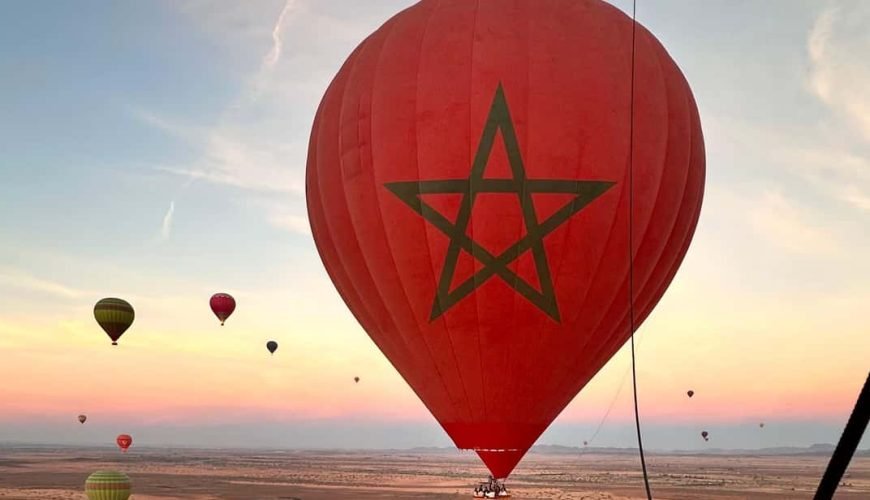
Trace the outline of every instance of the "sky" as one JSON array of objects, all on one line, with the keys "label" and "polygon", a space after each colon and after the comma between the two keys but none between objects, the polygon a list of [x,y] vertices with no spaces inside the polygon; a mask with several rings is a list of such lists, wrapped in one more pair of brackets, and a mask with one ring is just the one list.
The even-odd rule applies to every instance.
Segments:
[{"label": "sky", "polygon": [[[305,212],[304,175],[310,125],[325,88],[353,47],[411,0],[202,0],[138,2],[18,0],[0,4],[0,334],[0,441],[108,445],[119,431],[134,434],[138,445],[384,448],[451,445],[448,437],[355,321],[335,291],[317,255]],[[765,2],[640,0],[636,17],[660,39],[687,77],[698,103],[707,149],[707,184],[704,205],[692,246],[671,287],[637,334],[639,397],[646,446],[658,449],[702,449],[701,429],[723,438],[720,447],[754,448],[836,442],[870,366],[870,330],[865,315],[870,298],[870,142],[870,4],[859,0],[769,0]],[[629,447],[635,445],[628,352],[623,348],[565,410],[538,443]],[[114,349],[92,318],[93,303],[106,296],[123,296],[135,306],[138,319]],[[234,294],[240,307],[222,329],[208,308],[208,297],[219,290]],[[270,358],[263,345],[269,338],[280,342],[279,352]],[[85,427],[74,421],[79,412],[90,415]]]}]

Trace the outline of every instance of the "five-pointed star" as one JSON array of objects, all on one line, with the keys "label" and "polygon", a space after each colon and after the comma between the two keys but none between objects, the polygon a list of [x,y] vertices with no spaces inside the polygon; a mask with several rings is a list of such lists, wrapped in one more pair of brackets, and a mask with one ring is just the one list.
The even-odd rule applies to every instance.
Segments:
[{"label": "five-pointed star", "polygon": [[[471,293],[490,278],[497,275],[508,285],[557,322],[560,316],[544,245],[543,238],[613,186],[615,182],[538,179],[528,179],[503,88],[499,85],[490,110],[468,179],[426,180],[392,182],[384,185],[402,201],[451,239],[431,310],[430,321],[434,320]],[[481,193],[513,193],[518,197],[527,234],[498,255],[494,255],[466,234],[476,196]],[[501,132],[512,174],[512,178],[498,179],[485,179],[484,174],[498,131]],[[534,193],[575,194],[574,198],[544,221],[539,221],[532,200]],[[463,194],[455,224],[420,198],[423,194]],[[532,252],[541,288],[540,292],[507,267],[527,250]],[[485,266],[451,291],[450,287],[460,254],[464,250]]]}]

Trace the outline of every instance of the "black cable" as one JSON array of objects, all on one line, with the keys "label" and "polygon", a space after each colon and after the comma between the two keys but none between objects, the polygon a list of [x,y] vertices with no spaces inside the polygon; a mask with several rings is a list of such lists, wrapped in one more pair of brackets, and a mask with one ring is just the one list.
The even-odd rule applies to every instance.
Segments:
[{"label": "black cable", "polygon": [[634,126],[635,73],[636,41],[636,0],[632,0],[632,39],[630,125],[629,177],[629,233],[628,244],[629,266],[629,304],[632,368],[633,398],[638,447],[647,499],[652,500],[652,497],[643,449],[637,392],[636,359],[634,336],[634,294],[633,271],[633,160]]},{"label": "black cable", "polygon": [[870,373],[867,378],[838,444],[832,456],[824,475],[821,480],[814,498],[816,500],[827,500],[832,498],[861,440],[870,419]]}]

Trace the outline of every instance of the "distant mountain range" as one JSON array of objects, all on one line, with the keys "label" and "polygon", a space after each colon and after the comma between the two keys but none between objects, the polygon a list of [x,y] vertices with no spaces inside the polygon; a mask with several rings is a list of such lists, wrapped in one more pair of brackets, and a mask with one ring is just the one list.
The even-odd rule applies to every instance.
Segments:
[{"label": "distant mountain range", "polygon": [[[776,447],[756,449],[732,449],[714,448],[703,450],[668,450],[652,449],[644,451],[651,454],[682,455],[741,455],[764,456],[792,456],[799,455],[810,456],[819,455],[826,456],[831,455],[835,448],[835,444],[821,443],[805,447]],[[558,445],[536,445],[531,448],[530,453],[549,455],[605,454],[614,455],[632,455],[637,453],[637,448],[589,447],[573,447]],[[412,453],[423,454],[456,452],[454,448],[423,447],[406,450],[389,450],[398,453]],[[870,457],[870,449],[856,451],[855,456]]]},{"label": "distant mountain range", "polygon": [[[213,452],[230,451],[296,453],[310,452],[343,454],[350,453],[404,455],[452,454],[469,453],[452,447],[419,447],[407,449],[278,449],[252,448],[248,449],[236,448],[214,448],[141,446],[136,449],[150,453],[159,452],[183,452],[187,450],[199,450]],[[756,449],[734,449],[714,448],[702,450],[674,450],[646,449],[647,454],[672,455],[725,455],[756,456],[830,456],[836,447],[832,444],[821,443],[805,447],[775,447]],[[595,447],[576,447],[557,445],[536,445],[531,448],[530,453],[544,455],[581,455],[585,454],[614,455],[633,455],[637,453],[637,448]],[[70,445],[58,445],[8,442],[0,442],[0,448],[24,450],[28,449],[37,450],[84,449],[114,448],[110,446],[95,447]],[[855,457],[870,457],[870,449],[856,450]]]},{"label": "distant mountain range", "polygon": [[[812,445],[808,447],[775,447],[756,449],[735,449],[713,448],[702,450],[664,450],[656,449],[644,450],[648,453],[655,454],[682,455],[743,455],[766,456],[809,455],[829,455],[835,450],[835,445],[826,443]],[[584,447],[569,447],[557,445],[536,445],[530,451],[534,453],[554,455],[569,454],[636,454],[637,450],[632,448]],[[870,449],[866,450],[860,450],[856,451],[856,456],[870,456]]]}]

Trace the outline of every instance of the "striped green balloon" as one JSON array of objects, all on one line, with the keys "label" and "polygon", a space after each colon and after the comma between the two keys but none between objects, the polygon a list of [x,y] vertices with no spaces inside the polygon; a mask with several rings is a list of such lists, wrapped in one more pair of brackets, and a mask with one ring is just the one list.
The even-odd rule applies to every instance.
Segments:
[{"label": "striped green balloon", "polygon": [[112,471],[97,471],[90,475],[85,482],[85,492],[89,500],[127,500],[131,494],[131,485],[130,478],[124,473]]},{"label": "striped green balloon", "polygon": [[117,345],[117,341],[121,336],[133,323],[135,316],[133,307],[127,302],[121,299],[115,298],[105,298],[96,303],[94,310],[94,315],[96,320],[111,339],[113,345]]}]

